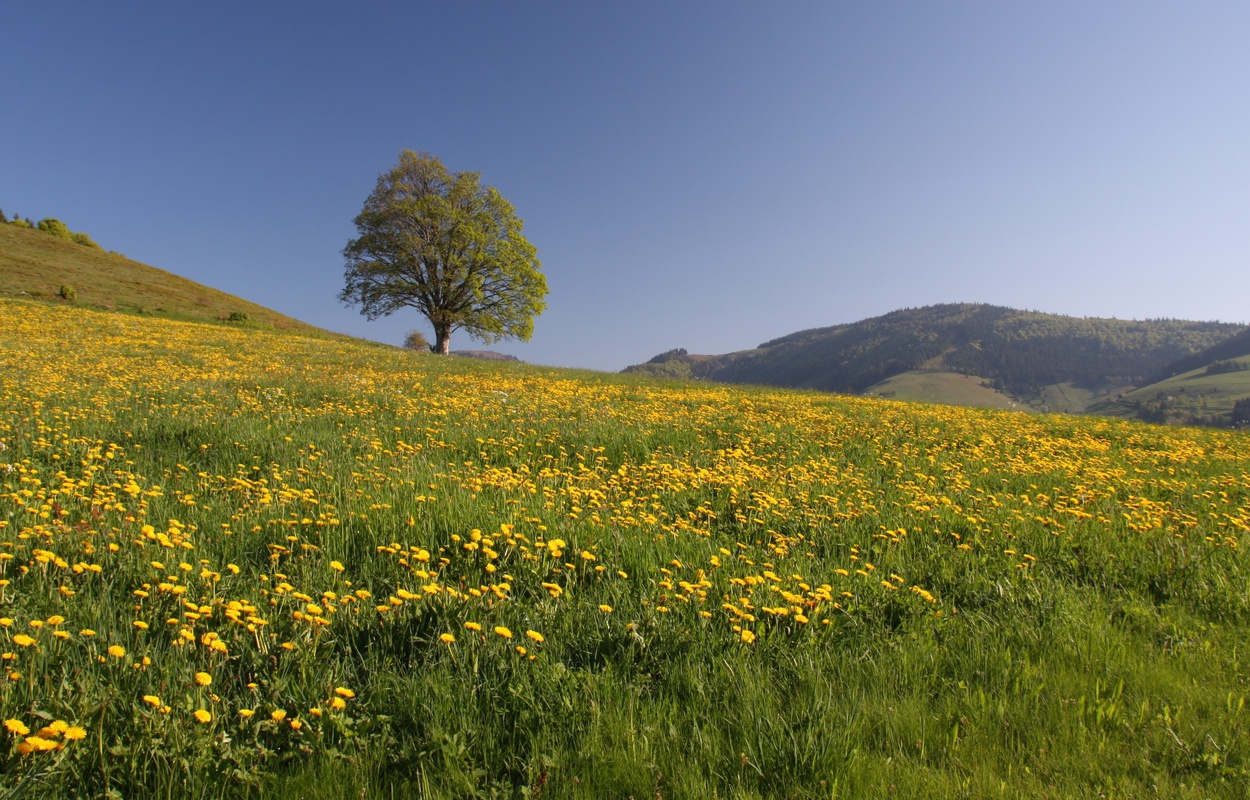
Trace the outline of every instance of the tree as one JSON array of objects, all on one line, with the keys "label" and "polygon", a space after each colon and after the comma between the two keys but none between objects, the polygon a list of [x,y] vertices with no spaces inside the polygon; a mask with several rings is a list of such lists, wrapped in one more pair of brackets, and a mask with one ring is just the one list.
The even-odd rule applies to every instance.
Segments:
[{"label": "tree", "polygon": [[359,235],[345,246],[345,287],[339,297],[347,305],[360,305],[361,313],[372,320],[410,306],[428,318],[436,336],[433,352],[447,355],[451,333],[459,328],[487,344],[506,337],[528,340],[533,333],[533,317],[544,311],[547,286],[535,248],[522,235],[523,224],[512,205],[493,187],[481,188],[479,172],[450,173],[436,156],[404,150],[396,167],[380,176],[361,213],[354,220]]},{"label": "tree", "polygon": [[416,330],[410,330],[406,336],[402,346],[406,349],[421,352],[426,352],[430,350],[430,345],[424,334],[420,331]]}]

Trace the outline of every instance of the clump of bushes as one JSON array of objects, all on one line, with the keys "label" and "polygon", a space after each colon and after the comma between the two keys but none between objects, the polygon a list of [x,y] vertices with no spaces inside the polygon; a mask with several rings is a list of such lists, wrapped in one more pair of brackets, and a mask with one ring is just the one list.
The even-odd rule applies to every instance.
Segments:
[{"label": "clump of bushes", "polygon": [[422,332],[417,330],[411,330],[406,336],[402,346],[406,349],[414,351],[423,352],[430,350],[430,344],[428,340]]},{"label": "clump of bushes", "polygon": [[24,228],[37,230],[52,236],[72,241],[80,245],[97,249],[102,249],[88,234],[81,232],[72,232],[66,224],[56,218],[43,218],[37,224],[29,218],[23,218],[16,214],[10,219],[1,208],[0,210],[0,222]]},{"label": "clump of bushes", "polygon": [[76,291],[73,287],[66,285],[61,285],[57,293],[57,296],[66,301],[75,301],[77,297]]},{"label": "clump of bushes", "polygon": [[249,323],[251,320],[250,315],[244,311],[231,311],[227,318],[227,322],[234,323]]}]

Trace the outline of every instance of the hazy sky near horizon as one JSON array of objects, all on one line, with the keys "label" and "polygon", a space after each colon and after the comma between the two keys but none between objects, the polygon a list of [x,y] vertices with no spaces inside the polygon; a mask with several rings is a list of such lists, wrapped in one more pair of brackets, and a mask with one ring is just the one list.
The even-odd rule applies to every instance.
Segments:
[{"label": "hazy sky near horizon", "polygon": [[[332,330],[398,344],[409,329],[430,330],[415,310],[371,322],[336,300],[343,283],[343,251],[365,197],[404,148],[436,153],[453,171],[477,171],[517,207],[552,289],[532,340],[491,346],[534,363],[616,370],[676,346],[711,354],[743,349],[784,334],[939,302],[981,302],[1080,316],[1250,320],[1250,2],[1046,2],[625,2],[97,3],[8,4],[0,17],[0,68],[7,90],[0,118],[0,208],[33,218],[57,217],[108,248]],[[460,332],[452,348],[483,347]]]}]

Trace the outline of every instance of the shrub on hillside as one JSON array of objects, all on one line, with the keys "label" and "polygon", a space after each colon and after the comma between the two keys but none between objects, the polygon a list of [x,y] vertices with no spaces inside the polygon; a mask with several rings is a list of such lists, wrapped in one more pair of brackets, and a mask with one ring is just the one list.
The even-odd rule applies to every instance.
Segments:
[{"label": "shrub on hillside", "polygon": [[431,348],[428,340],[421,331],[411,330],[406,336],[402,346],[406,349],[416,351],[427,351]]},{"label": "shrub on hillside", "polygon": [[90,238],[86,233],[78,232],[72,234],[71,239],[77,244],[97,249],[102,249],[99,244]]},{"label": "shrub on hillside", "polygon": [[57,296],[68,301],[75,301],[77,296],[76,291],[73,287],[66,285],[61,285],[57,293]]},{"label": "shrub on hillside", "polygon": [[227,322],[234,323],[246,323],[250,322],[250,315],[244,311],[231,311],[227,318]]},{"label": "shrub on hillside", "polygon": [[1245,363],[1230,359],[1228,360],[1217,360],[1208,365],[1205,373],[1210,375],[1250,370],[1250,363]]},{"label": "shrub on hillside", "polygon": [[15,226],[25,228],[32,228],[34,227],[29,220],[24,220],[20,218],[15,216],[10,223]]},{"label": "shrub on hillside", "polygon": [[36,227],[40,231],[64,239],[72,239],[73,234],[63,222],[54,218],[44,218],[39,221]]}]

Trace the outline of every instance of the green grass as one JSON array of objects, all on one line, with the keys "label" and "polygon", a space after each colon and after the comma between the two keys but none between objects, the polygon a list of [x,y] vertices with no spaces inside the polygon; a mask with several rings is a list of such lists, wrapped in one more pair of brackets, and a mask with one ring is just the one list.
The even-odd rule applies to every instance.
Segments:
[{"label": "green grass", "polygon": [[[965,798],[1243,798],[1250,781],[1250,678],[1244,660],[1250,640],[1250,443],[1245,434],[644,379],[410,354],[348,342],[0,300],[0,554],[1,637],[0,717],[35,727],[55,719],[83,728],[87,737],[53,753],[17,753],[22,737],[0,731],[0,798],[124,797]],[[248,602],[264,625],[230,621],[230,602]],[[336,686],[355,696],[333,709]]]},{"label": "green grass", "polygon": [[938,403],[964,407],[991,408],[1003,410],[1032,410],[1004,394],[986,386],[982,378],[937,370],[913,370],[887,379],[865,390],[864,396],[929,403]]},{"label": "green grass", "polygon": [[[1210,373],[1205,366],[1126,393],[1092,407],[1092,411],[1112,416],[1131,417],[1138,414],[1141,406],[1161,407],[1169,417],[1185,420],[1207,417],[1227,417],[1237,401],[1250,397],[1250,369],[1224,372]],[[1250,363],[1250,356],[1232,360],[1243,364]]]},{"label": "green grass", "polygon": [[246,313],[250,325],[315,335],[327,335],[325,331],[258,305],[160,269],[133,261],[118,254],[87,247],[34,230],[0,224],[0,296],[22,297],[62,304],[69,302],[58,297],[62,285],[73,289],[77,296],[71,303],[81,307],[108,310],[173,319],[214,322],[227,320],[231,314]]}]

